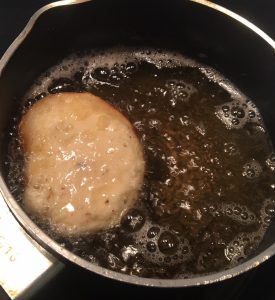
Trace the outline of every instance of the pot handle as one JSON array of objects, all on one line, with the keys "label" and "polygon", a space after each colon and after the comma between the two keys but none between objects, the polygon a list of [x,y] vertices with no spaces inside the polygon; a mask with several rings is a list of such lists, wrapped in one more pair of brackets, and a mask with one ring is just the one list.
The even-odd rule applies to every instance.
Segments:
[{"label": "pot handle", "polygon": [[10,299],[26,299],[32,295],[56,275],[64,268],[64,265],[47,252],[30,237],[26,233],[10,212],[0,193],[0,287],[2,287],[2,292],[0,288],[0,295],[6,293]]}]

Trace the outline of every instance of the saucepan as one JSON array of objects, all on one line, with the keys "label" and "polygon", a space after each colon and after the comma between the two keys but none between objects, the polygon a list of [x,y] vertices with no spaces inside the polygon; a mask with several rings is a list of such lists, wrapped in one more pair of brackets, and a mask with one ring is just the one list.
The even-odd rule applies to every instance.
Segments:
[{"label": "saucepan", "polygon": [[[204,64],[212,67],[222,73],[245,94],[254,100],[260,111],[271,138],[275,143],[275,42],[261,30],[242,17],[220,6],[204,0],[153,0],[149,1],[107,0],[79,1],[67,0],[50,4],[42,8],[33,15],[26,27],[5,53],[0,62],[0,132],[2,138],[9,123],[12,111],[26,90],[39,75],[57,62],[71,53],[87,49],[112,47],[117,45],[134,46],[147,46],[155,48],[162,48],[182,53]],[[15,218],[31,238],[59,260],[72,262],[94,273],[128,283],[156,287],[184,287],[208,284],[236,276],[257,266],[275,254],[275,221],[271,224],[256,252],[246,260],[227,270],[191,278],[171,279],[156,279],[131,276],[115,272],[89,262],[65,249],[46,234],[28,217],[11,194],[1,171],[0,188],[4,200]]]}]

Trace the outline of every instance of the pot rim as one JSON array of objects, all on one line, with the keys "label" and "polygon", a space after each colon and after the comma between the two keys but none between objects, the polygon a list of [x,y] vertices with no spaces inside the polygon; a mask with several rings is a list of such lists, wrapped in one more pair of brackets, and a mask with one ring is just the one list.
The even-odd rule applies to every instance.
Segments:
[{"label": "pot rim", "polygon": [[[187,287],[203,285],[222,281],[234,277],[255,267],[268,259],[275,254],[275,243],[256,256],[238,265],[227,270],[200,276],[195,276],[190,278],[170,279],[156,279],[140,277],[119,273],[93,264],[70,252],[57,243],[48,236],[30,219],[10,193],[1,175],[0,180],[0,192],[12,213],[28,234],[46,249],[50,252],[60,257],[63,257],[72,262],[90,271],[103,276],[123,282],[137,285],[155,287]],[[14,53],[31,31],[39,17],[48,10],[61,6],[73,5],[93,1],[91,0],[63,0],[46,5],[34,13],[25,27],[3,55],[0,61],[0,77],[3,70]],[[229,17],[234,19],[250,29],[266,42],[270,46],[275,50],[275,41],[259,28],[243,17],[221,6],[205,0],[190,0],[191,2],[211,8]]]}]

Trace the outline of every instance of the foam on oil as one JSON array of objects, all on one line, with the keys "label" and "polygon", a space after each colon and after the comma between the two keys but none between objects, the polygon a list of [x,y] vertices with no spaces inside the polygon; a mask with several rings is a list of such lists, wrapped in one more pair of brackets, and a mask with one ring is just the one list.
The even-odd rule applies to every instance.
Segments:
[{"label": "foam on oil", "polygon": [[144,148],[146,157],[146,174],[143,189],[135,208],[131,209],[123,216],[120,226],[91,235],[65,239],[54,232],[45,224],[35,220],[40,226],[65,247],[89,261],[120,272],[147,277],[170,278],[182,278],[229,268],[243,260],[257,248],[275,212],[275,200],[274,196],[275,182],[275,156],[272,152],[272,147],[257,107],[230,83],[213,69],[201,65],[176,53],[146,49],[128,49],[117,48],[102,52],[91,52],[70,56],[44,73],[28,91],[22,102],[22,106],[14,119],[10,132],[6,163],[7,169],[7,182],[14,196],[21,202],[24,188],[24,158],[17,132],[19,118],[31,105],[48,94],[69,91],[89,91],[108,101],[127,116],[134,126]]}]

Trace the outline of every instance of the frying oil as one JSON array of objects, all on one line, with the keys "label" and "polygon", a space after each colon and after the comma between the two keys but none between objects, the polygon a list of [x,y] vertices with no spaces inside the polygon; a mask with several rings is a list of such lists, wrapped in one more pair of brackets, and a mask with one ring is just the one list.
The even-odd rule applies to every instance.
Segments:
[{"label": "frying oil", "polygon": [[33,218],[35,222],[66,248],[87,260],[113,270],[145,277],[170,278],[183,278],[225,269],[237,264],[255,251],[261,241],[275,211],[274,184],[275,155],[272,151],[272,146],[257,107],[230,83],[213,69],[196,63],[180,54],[150,49],[131,49],[115,48],[104,51],[88,52],[70,56],[41,75],[25,95],[20,110],[15,117],[9,132],[6,162],[6,181],[15,198],[21,203],[24,189],[24,157],[18,135],[18,124],[20,117],[32,104],[51,93],[88,91],[108,101],[124,114],[132,123],[143,146],[146,160],[146,170],[143,188],[135,207],[131,209],[122,217],[120,226],[101,232],[84,236],[66,238],[59,236],[46,224],[37,219]]}]

